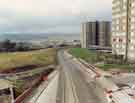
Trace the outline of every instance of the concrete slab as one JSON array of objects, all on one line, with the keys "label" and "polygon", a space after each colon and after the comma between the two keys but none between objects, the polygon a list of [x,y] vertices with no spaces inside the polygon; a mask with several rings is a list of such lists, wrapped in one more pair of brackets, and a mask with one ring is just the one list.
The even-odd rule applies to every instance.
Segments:
[{"label": "concrete slab", "polygon": [[59,73],[58,73],[48,85],[47,87],[42,93],[36,102],[37,103],[56,103],[56,98],[58,85]]}]

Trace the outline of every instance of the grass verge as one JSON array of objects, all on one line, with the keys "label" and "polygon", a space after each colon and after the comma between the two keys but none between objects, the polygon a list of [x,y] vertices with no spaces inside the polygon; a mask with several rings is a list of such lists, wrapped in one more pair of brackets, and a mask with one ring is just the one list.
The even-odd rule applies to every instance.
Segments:
[{"label": "grass verge", "polygon": [[[74,56],[78,58],[84,59],[86,61],[90,63],[92,63],[96,65],[98,67],[106,71],[114,69],[117,70],[115,69],[120,70],[130,71],[134,72],[135,70],[135,64],[121,63],[119,63],[120,60],[112,58],[114,57],[112,54],[102,53],[99,54],[98,52],[89,50],[84,48],[71,48],[70,50],[69,48],[69,53],[70,53]],[[112,61],[113,61],[113,63],[109,62]],[[104,62],[102,63],[100,64],[100,62]],[[97,64],[98,62],[99,64]]]},{"label": "grass verge", "polygon": [[88,62],[94,63],[99,61],[97,58],[97,54],[93,51],[89,51],[88,49],[82,48],[72,48],[69,50],[69,54],[70,53],[76,57],[79,58],[86,60]]}]

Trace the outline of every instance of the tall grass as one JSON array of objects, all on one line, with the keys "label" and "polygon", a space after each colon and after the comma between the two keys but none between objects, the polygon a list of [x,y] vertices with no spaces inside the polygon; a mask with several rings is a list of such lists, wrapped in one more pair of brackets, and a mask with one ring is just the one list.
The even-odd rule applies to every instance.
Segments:
[{"label": "tall grass", "polygon": [[56,50],[54,49],[44,49],[46,50],[41,50],[26,52],[22,52],[6,53],[0,53],[0,71],[7,70],[12,69],[10,68],[15,68],[24,66],[29,65],[39,65],[44,66],[55,63],[56,61]]}]

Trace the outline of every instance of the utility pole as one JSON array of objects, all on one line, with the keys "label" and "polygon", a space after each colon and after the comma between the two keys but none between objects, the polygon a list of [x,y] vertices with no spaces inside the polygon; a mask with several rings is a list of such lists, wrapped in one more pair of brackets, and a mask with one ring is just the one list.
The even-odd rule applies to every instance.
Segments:
[{"label": "utility pole", "polygon": [[127,14],[126,12],[127,16],[126,14],[127,17],[126,18],[126,45],[125,58],[124,57],[126,63],[128,59],[128,51],[129,37],[129,0],[127,0],[127,6],[126,4],[127,11],[126,9]]},{"label": "utility pole", "polygon": [[13,87],[10,87],[11,99],[11,103],[15,103],[14,96],[14,94]]}]

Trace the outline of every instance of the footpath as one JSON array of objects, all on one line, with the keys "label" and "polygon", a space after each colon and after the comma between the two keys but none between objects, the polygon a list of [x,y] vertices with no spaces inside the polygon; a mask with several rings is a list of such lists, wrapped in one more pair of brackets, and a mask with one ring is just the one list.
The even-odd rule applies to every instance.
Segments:
[{"label": "footpath", "polygon": [[[41,84],[40,85],[37,89],[36,87],[35,89],[28,98],[25,99],[23,103],[42,103],[46,102],[41,100],[41,99],[46,98],[46,101],[49,103],[55,103],[54,101],[52,102],[48,102],[49,100],[50,99],[54,97],[52,95],[51,98],[47,96],[50,96],[48,94],[49,92],[47,92],[48,90],[50,91],[49,87],[50,89],[50,85],[52,87],[51,85],[56,85],[58,84],[53,81],[57,81],[56,78],[57,80],[59,75],[58,71],[55,71],[53,72],[46,78],[45,77],[46,80]],[[54,87],[58,88],[55,86],[54,86]],[[46,92],[48,93],[44,93]],[[50,94],[51,93],[52,93],[51,91]],[[55,88],[54,89],[55,91]]]}]

